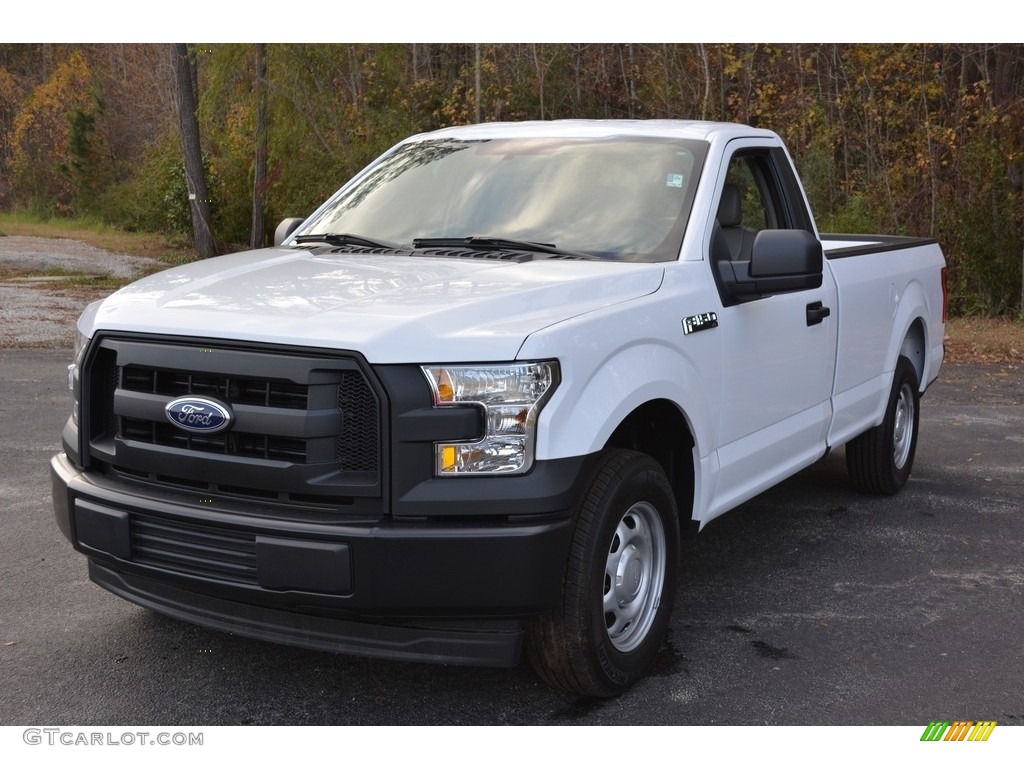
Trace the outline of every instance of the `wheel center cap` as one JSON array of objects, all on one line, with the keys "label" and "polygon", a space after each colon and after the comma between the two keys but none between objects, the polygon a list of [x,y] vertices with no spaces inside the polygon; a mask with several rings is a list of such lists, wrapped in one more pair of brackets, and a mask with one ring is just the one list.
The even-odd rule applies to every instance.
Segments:
[{"label": "wheel center cap", "polygon": [[635,599],[640,592],[643,580],[643,561],[634,545],[630,545],[624,549],[619,559],[616,577],[616,590],[619,594],[620,604],[628,603]]},{"label": "wheel center cap", "polygon": [[627,570],[626,585],[631,595],[635,597],[639,590],[642,579],[642,566],[639,560],[635,558],[630,561]]}]

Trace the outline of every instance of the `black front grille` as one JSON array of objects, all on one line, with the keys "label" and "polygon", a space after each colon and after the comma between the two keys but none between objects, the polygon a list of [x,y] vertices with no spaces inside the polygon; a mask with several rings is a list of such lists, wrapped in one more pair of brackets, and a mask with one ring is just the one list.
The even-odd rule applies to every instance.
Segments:
[{"label": "black front grille", "polygon": [[371,446],[379,445],[378,422],[375,412],[373,393],[359,374],[354,372],[343,372],[338,388],[337,405],[343,416],[342,431],[337,437],[335,446],[336,458],[343,469],[354,471],[375,471],[376,467],[375,451],[367,450]]},{"label": "black front grille", "polygon": [[131,520],[132,560],[138,564],[154,566],[167,570],[247,584],[257,584],[255,534],[227,530],[208,526],[192,525],[173,521],[133,516]]},{"label": "black front grille", "polygon": [[158,369],[129,365],[120,369],[121,387],[126,390],[166,395],[170,397],[189,395],[210,396],[233,403],[257,405],[268,407],[306,409],[308,399],[308,386],[266,379],[235,378],[201,373]]},{"label": "black front grille", "polygon": [[[84,377],[90,392],[83,392],[83,408],[87,408],[88,455],[122,476],[156,483],[168,475],[209,495],[225,494],[283,501],[300,498],[305,502],[352,504],[352,499],[382,497],[382,399],[361,362],[352,356],[309,355],[240,346],[215,347],[122,337],[101,338]],[[168,420],[164,408],[174,399],[186,396],[207,397],[221,402],[235,418],[230,428],[211,434],[187,431]]]},{"label": "black front grille", "polygon": [[[184,432],[171,424],[122,417],[119,435],[125,439],[145,442],[157,445],[181,448],[187,450],[225,454],[253,458],[300,463],[307,463],[307,445],[305,440],[285,438],[251,433],[228,432],[210,435]],[[375,467],[367,467],[371,472]]]}]

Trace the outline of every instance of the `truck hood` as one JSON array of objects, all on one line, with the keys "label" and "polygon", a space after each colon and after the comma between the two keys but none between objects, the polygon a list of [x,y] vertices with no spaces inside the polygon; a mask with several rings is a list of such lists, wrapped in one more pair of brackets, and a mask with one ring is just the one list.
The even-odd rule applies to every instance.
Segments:
[{"label": "truck hood", "polygon": [[240,253],[202,261],[156,274],[126,287],[88,309],[79,322],[80,331],[91,336],[97,329],[266,342],[359,351],[372,363],[512,360],[529,334],[575,316],[652,293],[660,286],[665,271],[662,265],[547,259],[520,263],[482,258],[445,258],[337,253],[329,249],[278,248]]}]

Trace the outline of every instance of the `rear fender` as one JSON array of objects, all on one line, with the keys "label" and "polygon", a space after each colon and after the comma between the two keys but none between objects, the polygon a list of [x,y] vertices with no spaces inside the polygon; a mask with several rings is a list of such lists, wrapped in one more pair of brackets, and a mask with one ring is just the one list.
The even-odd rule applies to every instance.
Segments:
[{"label": "rear fender", "polygon": [[[930,327],[929,318],[936,317],[920,282],[915,280],[908,284],[901,294],[897,296],[893,329],[886,355],[886,369],[890,379],[900,356],[906,356],[912,362],[918,377],[919,388],[922,392],[927,385],[930,366],[930,351],[934,346],[934,340],[930,337],[936,330]],[[937,342],[941,344],[941,337]],[[941,311],[941,307],[935,311]]]}]

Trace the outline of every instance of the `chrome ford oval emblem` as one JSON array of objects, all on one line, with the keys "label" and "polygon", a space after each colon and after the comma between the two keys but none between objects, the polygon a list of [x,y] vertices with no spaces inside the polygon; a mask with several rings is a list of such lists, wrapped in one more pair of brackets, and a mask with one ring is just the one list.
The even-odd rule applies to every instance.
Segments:
[{"label": "chrome ford oval emblem", "polygon": [[187,396],[170,401],[165,407],[165,415],[172,424],[186,431],[201,433],[215,433],[228,428],[233,420],[233,415],[226,405],[208,398]]}]

